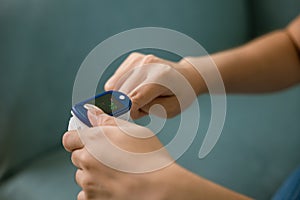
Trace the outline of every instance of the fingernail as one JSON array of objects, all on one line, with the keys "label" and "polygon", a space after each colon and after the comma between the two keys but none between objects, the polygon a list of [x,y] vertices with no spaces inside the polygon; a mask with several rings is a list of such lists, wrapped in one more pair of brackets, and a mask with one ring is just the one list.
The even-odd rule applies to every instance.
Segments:
[{"label": "fingernail", "polygon": [[98,125],[99,117],[101,117],[104,113],[100,108],[94,105],[90,104],[85,104],[84,106],[88,111],[89,112],[88,116],[89,120],[93,126],[97,126]]},{"label": "fingernail", "polygon": [[105,88],[110,89],[113,87],[112,80],[113,79],[109,79],[105,84]]},{"label": "fingernail", "polygon": [[103,111],[98,107],[94,105],[90,104],[85,104],[84,107],[85,108],[90,111],[93,112],[99,112],[103,113]]}]

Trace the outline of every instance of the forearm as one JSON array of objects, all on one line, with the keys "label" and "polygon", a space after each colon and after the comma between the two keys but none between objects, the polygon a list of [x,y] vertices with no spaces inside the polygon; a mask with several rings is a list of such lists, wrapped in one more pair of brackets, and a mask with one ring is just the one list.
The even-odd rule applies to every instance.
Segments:
[{"label": "forearm", "polygon": [[[196,175],[184,169],[177,165],[170,167],[170,170],[176,170],[176,176],[167,176],[162,179],[162,184],[168,185],[166,192],[167,197],[162,199],[173,199],[171,200],[182,199],[196,200],[203,199],[228,199],[228,200],[232,199],[239,200],[237,199],[245,200],[250,198],[223,187],[203,178]],[[179,169],[173,169],[171,168],[181,168]],[[163,183],[165,180],[167,183]],[[164,186],[159,187],[163,188]]]},{"label": "forearm", "polygon": [[271,92],[286,88],[296,84],[300,82],[300,73],[299,50],[296,49],[294,44],[288,35],[286,30],[271,33],[255,40],[239,48],[212,55],[212,58],[216,64],[222,76],[225,86],[227,92],[238,93],[248,93]]},{"label": "forearm", "polygon": [[[256,93],[277,91],[294,85],[300,82],[300,16],[285,29],[270,33],[240,47],[211,55],[211,57],[218,69],[225,85],[226,92],[235,93]],[[189,57],[182,60],[181,63],[185,64],[184,60],[188,61],[201,72],[201,71],[213,77],[215,72],[209,69],[213,67],[209,58],[207,57]],[[195,70],[192,69],[190,81],[193,85],[197,87],[195,91],[199,94],[207,92],[207,89],[202,78],[199,76],[195,76]],[[185,67],[189,69],[194,67]]]}]

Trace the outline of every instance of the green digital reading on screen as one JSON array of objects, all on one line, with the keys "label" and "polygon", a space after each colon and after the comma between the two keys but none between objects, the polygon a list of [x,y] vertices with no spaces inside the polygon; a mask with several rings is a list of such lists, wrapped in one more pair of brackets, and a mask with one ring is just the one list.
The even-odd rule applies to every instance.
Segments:
[{"label": "green digital reading on screen", "polygon": [[85,104],[90,104],[95,105],[95,106],[100,108],[103,112],[111,116],[117,117],[122,115],[129,111],[131,107],[131,101],[127,95],[121,92],[117,91],[114,91],[110,90],[112,91],[107,91],[85,100],[76,104],[72,107],[72,115],[74,115],[82,122],[89,127],[93,127],[89,120],[87,114],[87,109],[85,108]]},{"label": "green digital reading on screen", "polygon": [[124,105],[117,100],[112,94],[109,93],[104,95],[100,98],[97,98],[89,102],[91,104],[93,104],[98,107],[102,109],[104,112],[112,115],[116,110],[123,109],[124,107]]}]

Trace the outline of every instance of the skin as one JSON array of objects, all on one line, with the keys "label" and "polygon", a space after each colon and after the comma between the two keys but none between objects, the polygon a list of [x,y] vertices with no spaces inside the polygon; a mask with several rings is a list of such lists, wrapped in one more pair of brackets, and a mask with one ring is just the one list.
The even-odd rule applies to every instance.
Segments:
[{"label": "skin", "polygon": [[[160,199],[165,200],[188,199],[192,200],[201,199],[219,199],[223,198],[230,199],[248,199],[248,198],[191,173],[174,162],[162,169],[153,172],[136,174],[121,172],[106,166],[97,160],[88,152],[76,131],[69,131],[63,135],[63,144],[66,150],[72,153],[71,158],[72,162],[78,169],[75,176],[76,182],[82,189],[77,198],[79,200],[105,199],[124,200],[147,200]],[[106,134],[109,140],[123,149],[132,152],[151,152],[163,147],[157,137],[152,137],[145,139],[140,139],[131,137],[121,132],[115,123],[114,118],[105,114],[100,110],[94,110],[91,107],[88,112],[89,119],[94,126],[111,127],[115,127],[115,131]],[[126,162],[125,160],[120,160],[121,163]],[[138,126],[132,123],[131,126]]]},{"label": "skin", "polygon": [[300,16],[295,21],[290,24],[286,29],[273,32],[257,39],[241,47],[221,53],[216,54],[212,56],[219,69],[226,87],[227,92],[232,93],[257,93],[272,92],[284,89],[292,86],[300,82],[300,61],[299,57],[300,47]]},{"label": "skin", "polygon": [[[106,166],[95,159],[87,152],[76,131],[68,131],[63,138],[63,144],[66,150],[72,153],[72,162],[78,169],[76,173],[76,180],[82,190],[78,195],[78,200],[97,199],[137,199],[141,200],[146,199],[193,199],[249,199],[244,196],[207,180],[186,170],[174,162],[167,167],[157,171],[141,174],[133,174],[117,171]],[[284,89],[300,83],[300,16],[284,29],[270,33],[240,47],[211,55],[221,74],[227,92],[234,93],[255,93],[272,92]],[[105,90],[117,89],[116,84],[122,75],[132,69],[137,65],[153,63],[160,63],[169,65],[179,71],[190,83],[197,94],[207,93],[207,89],[203,80],[189,61],[194,60],[205,69],[205,58],[197,57],[183,59],[177,63],[161,59],[154,56],[134,53],[125,60],[105,86]],[[132,118],[139,118],[149,113],[149,108],[155,104],[162,104],[167,111],[168,117],[172,117],[181,112],[176,105],[176,98],[168,89],[152,84],[135,90],[127,95],[134,101],[131,113]],[[116,130],[108,135],[111,141],[124,149],[134,152],[146,152],[154,150],[162,145],[156,137],[145,140],[134,139],[120,132]],[[115,126],[111,117],[94,110],[90,109],[88,113],[93,126]]]},{"label": "skin", "polygon": [[[273,32],[256,39],[242,46],[212,55],[210,56],[216,64],[218,69],[221,74],[227,93],[256,93],[273,92],[290,87],[300,82],[300,63],[299,59],[300,39],[300,16],[284,29]],[[206,85],[202,78],[189,61],[194,61],[200,68],[209,70],[206,57],[190,57],[183,59],[177,63],[158,58],[152,55],[145,55],[137,53],[132,53],[123,63],[105,85],[105,90],[117,90],[116,83],[124,73],[130,71],[138,65],[153,63],[161,63],[166,64],[174,68],[184,75],[191,84],[194,89],[196,94],[200,95],[208,92]],[[163,105],[169,114],[168,117],[172,117],[180,112],[176,103],[176,98],[168,93],[167,89],[162,93],[158,85],[148,85],[145,91],[143,87],[127,95],[132,99],[134,106],[131,112],[131,116],[135,119],[148,114],[150,107],[156,103]]]}]

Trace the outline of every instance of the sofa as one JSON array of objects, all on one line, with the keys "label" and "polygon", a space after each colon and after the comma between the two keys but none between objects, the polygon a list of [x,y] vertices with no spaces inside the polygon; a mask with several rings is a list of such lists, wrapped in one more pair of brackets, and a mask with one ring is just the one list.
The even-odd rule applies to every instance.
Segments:
[{"label": "sofa", "polygon": [[[64,1],[52,0],[0,0],[0,87],[1,91],[0,120],[0,200],[48,200],[75,199],[80,189],[76,184],[74,178],[75,169],[70,160],[70,154],[63,149],[61,139],[67,128],[72,102],[72,90],[77,71],[87,54],[98,44],[109,37],[126,30],[139,27],[164,27],[184,33],[199,42],[210,54],[237,46],[272,30],[284,27],[299,14],[300,0],[189,0],[139,1],[135,0],[117,1],[68,0]],[[203,159],[198,159],[198,152],[210,119],[210,95],[199,96],[201,111],[201,125],[196,138],[190,147],[177,162],[181,165],[197,174],[229,188],[257,199],[270,199],[289,173],[300,164],[300,87],[296,86],[273,94],[255,95],[227,95],[227,114],[223,131],[219,140],[210,154]],[[169,120],[159,138],[164,143],[170,142],[174,126],[178,123],[179,117]],[[114,62],[99,85],[101,91],[105,82],[126,56],[125,54],[119,61]],[[171,55],[157,54],[171,60]],[[140,123],[146,123],[148,119],[142,119]]]}]

